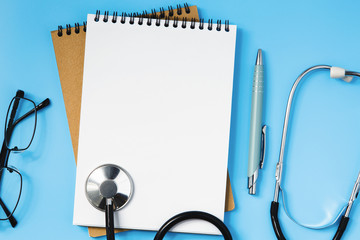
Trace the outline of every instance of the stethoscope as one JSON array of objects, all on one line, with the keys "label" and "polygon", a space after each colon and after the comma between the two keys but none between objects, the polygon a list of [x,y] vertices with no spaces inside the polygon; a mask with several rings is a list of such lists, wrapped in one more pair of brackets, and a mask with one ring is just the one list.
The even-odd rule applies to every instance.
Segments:
[{"label": "stethoscope", "polygon": [[[105,211],[105,220],[107,240],[115,240],[114,231],[114,211],[118,211],[126,206],[132,198],[134,190],[134,183],[129,173],[124,169],[119,166],[112,164],[105,164],[94,169],[89,175],[85,184],[85,193],[88,200],[92,206],[101,211]],[[154,238],[154,240],[162,240],[168,231],[177,224],[184,221],[192,219],[198,219],[206,221],[212,224],[219,229],[225,240],[233,240],[230,232],[224,223],[219,219],[211,214],[199,211],[190,211],[181,213],[171,218],[161,226]]]},{"label": "stethoscope", "polygon": [[[338,67],[333,67],[325,65],[318,65],[310,68],[301,73],[294,83],[290,92],[287,104],[284,123],[281,144],[280,151],[279,160],[276,167],[276,173],[275,175],[276,181],[274,199],[271,204],[271,219],[274,231],[276,235],[279,240],[285,240],[284,236],[281,229],[278,218],[279,198],[281,187],[281,181],[283,169],[284,154],[288,125],[292,101],[297,87],[300,82],[306,75],[315,70],[330,70],[330,74],[331,78],[336,78],[341,79],[347,82],[350,82],[354,76],[360,77],[360,73],[346,70]],[[349,217],[352,206],[359,193],[360,187],[360,171],[352,191],[350,198],[346,207],[345,213],[342,217],[336,233],[333,240],[339,240],[342,236],[345,230],[349,220]]]}]

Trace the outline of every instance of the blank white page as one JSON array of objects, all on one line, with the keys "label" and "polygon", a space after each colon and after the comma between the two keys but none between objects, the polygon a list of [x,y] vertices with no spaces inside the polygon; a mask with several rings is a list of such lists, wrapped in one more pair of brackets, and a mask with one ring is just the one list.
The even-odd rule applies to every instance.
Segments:
[{"label": "blank white page", "polygon": [[[161,20],[160,26],[156,26],[154,18],[150,27],[146,18],[141,26],[136,18],[134,24],[130,24],[128,16],[124,24],[119,21],[112,23],[110,15],[108,22],[94,21],[95,15],[88,15],[85,54],[76,187],[73,223],[76,225],[105,227],[105,213],[93,208],[85,196],[85,183],[90,172],[99,166],[108,163],[115,164],[127,170],[134,181],[134,194],[129,204],[114,214],[115,228],[151,230],[158,230],[163,223],[171,217],[181,212],[194,210],[208,212],[223,220],[224,215],[231,109],[236,34],[236,26],[230,24],[228,33],[224,29],[226,25],[221,25],[221,31],[216,31],[216,23],[210,32],[206,23],[201,31],[198,22],[192,30],[189,23],[182,29],[180,20],[177,28],[173,27],[172,20],[169,27],[164,26],[165,20]],[[199,220],[179,224],[173,231],[212,234],[219,234],[216,228]]]}]

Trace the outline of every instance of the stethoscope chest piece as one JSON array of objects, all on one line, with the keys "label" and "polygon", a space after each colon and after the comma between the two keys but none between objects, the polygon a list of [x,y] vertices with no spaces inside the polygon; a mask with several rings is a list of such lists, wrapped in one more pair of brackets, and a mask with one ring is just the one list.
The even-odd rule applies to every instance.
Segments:
[{"label": "stethoscope chest piece", "polygon": [[122,168],[116,165],[111,164],[107,164],[98,167],[91,172],[88,177],[85,184],[85,190],[86,196],[91,205],[97,209],[106,213],[105,217],[106,223],[107,239],[110,240],[114,239],[114,227],[113,212],[119,210],[128,204],[133,194],[133,190],[134,188],[132,179],[128,172]]},{"label": "stethoscope chest piece", "polygon": [[133,182],[130,176],[124,169],[120,167],[115,165],[108,164],[100,166],[91,172],[86,181],[85,187],[86,195],[88,200],[93,206],[99,210],[104,211],[106,210],[106,203],[107,199],[113,199],[114,207],[114,211],[120,210],[122,208],[128,203],[132,196],[133,190]]}]

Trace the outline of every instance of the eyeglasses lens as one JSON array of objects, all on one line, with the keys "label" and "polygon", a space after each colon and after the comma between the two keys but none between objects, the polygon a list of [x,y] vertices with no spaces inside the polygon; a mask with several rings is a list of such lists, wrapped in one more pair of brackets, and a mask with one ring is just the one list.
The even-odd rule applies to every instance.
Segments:
[{"label": "eyeglasses lens", "polygon": [[10,218],[9,213],[12,214],[15,210],[17,206],[20,196],[22,183],[21,182],[21,177],[19,173],[11,168],[1,168],[0,171],[1,178],[0,185],[0,201],[1,199],[0,205],[5,205],[8,210],[10,212],[6,213],[3,206],[0,206],[0,220],[4,220]]}]

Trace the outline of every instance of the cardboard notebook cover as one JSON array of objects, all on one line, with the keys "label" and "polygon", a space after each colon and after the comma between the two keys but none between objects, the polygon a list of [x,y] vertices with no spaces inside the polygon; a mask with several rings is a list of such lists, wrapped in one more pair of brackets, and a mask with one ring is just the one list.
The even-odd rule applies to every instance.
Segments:
[{"label": "cardboard notebook cover", "polygon": [[[77,26],[73,27],[62,30],[62,36],[59,36],[59,30],[53,31],[51,33],[58,69],[63,95],[67,116],[75,158],[77,162],[79,131],[82,90],[83,74],[86,31],[86,26]],[[174,9],[170,15],[170,11],[157,12],[152,11],[152,18],[155,13],[158,17],[160,16],[163,18],[169,16],[170,20],[177,17],[180,19],[186,18],[188,20],[195,18],[197,22],[199,18],[197,7],[195,6],[186,6],[180,10]],[[225,211],[230,211],[235,208],[233,195],[230,182],[228,177],[227,181],[226,200]],[[103,228],[89,227],[89,235],[92,237],[96,237],[106,235],[106,230]],[[117,228],[116,232],[124,231]]]}]

